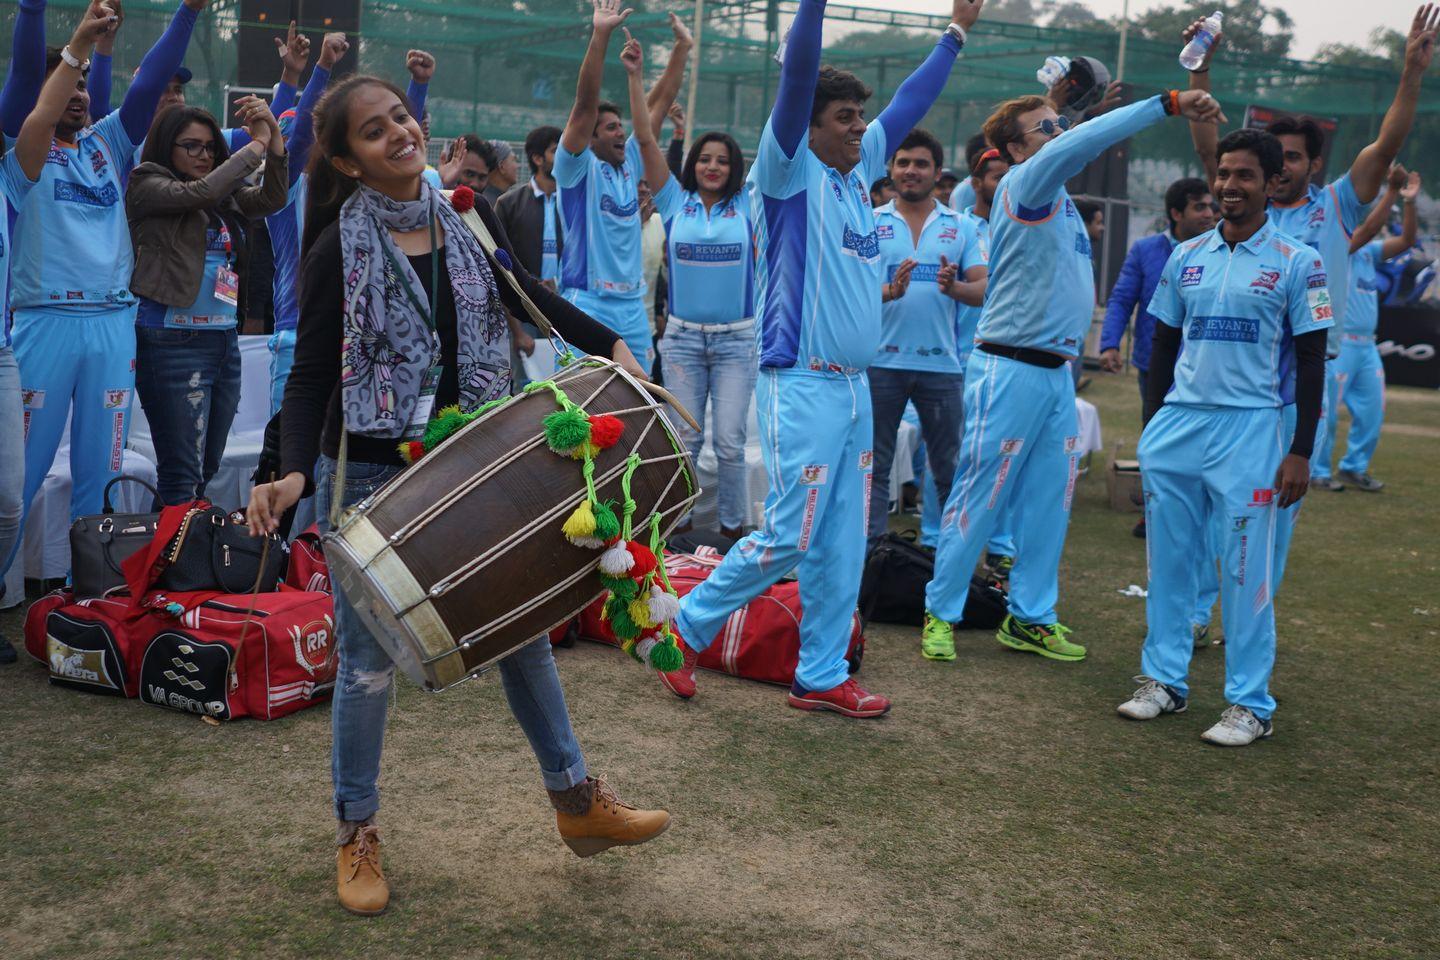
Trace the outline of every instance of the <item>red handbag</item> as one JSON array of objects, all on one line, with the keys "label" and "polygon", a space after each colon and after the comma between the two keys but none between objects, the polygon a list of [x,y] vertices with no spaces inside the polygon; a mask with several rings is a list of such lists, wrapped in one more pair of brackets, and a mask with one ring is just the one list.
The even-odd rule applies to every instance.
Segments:
[{"label": "red handbag", "polygon": [[328,566],[323,550],[322,539],[317,526],[313,524],[290,543],[289,561],[284,582],[294,588],[311,592],[333,593],[328,573]]}]

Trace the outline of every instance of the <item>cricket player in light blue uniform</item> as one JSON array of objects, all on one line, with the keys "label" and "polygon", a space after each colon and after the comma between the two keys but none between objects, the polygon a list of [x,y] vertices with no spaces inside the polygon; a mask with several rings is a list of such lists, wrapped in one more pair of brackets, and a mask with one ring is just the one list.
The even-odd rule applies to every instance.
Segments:
[{"label": "cricket player in light blue uniform", "polygon": [[1333,449],[1338,407],[1342,401],[1350,411],[1352,419],[1344,455],[1338,466],[1339,479],[1363,490],[1376,492],[1384,486],[1369,475],[1369,465],[1379,441],[1384,412],[1385,374],[1376,341],[1379,308],[1377,286],[1377,267],[1385,258],[1386,240],[1368,243],[1352,256],[1353,287],[1346,312],[1345,331],[1342,335],[1339,356],[1331,365],[1335,371],[1335,401],[1328,410],[1324,429],[1329,439],[1326,449]]},{"label": "cricket player in light blue uniform", "polygon": [[1065,362],[1078,355],[1095,303],[1090,241],[1064,183],[1104,150],[1174,113],[1213,120],[1220,111],[1211,97],[1194,91],[1154,97],[1109,113],[1072,130],[1042,97],[1025,97],[1002,104],[984,125],[987,139],[1014,163],[999,184],[992,215],[989,287],[965,381],[965,428],[957,477],[945,509],[934,577],[927,588],[927,613],[921,646],[938,647],[953,641],[953,624],[961,620],[975,566],[1006,502],[1013,504],[1018,552],[1010,581],[1009,614],[996,635],[1001,644],[1057,660],[1083,660],[1086,648],[1067,639],[1068,630],[1056,617],[1059,566],[1079,462],[1073,379]]},{"label": "cricket player in light blue uniform", "polygon": [[[1187,708],[1187,671],[1193,646],[1189,618],[1196,591],[1196,544],[1210,542],[1221,555],[1221,591],[1226,647],[1226,698],[1231,705],[1202,737],[1217,745],[1240,746],[1271,735],[1275,703],[1267,688],[1275,654],[1273,558],[1278,509],[1302,498],[1309,482],[1310,424],[1319,422],[1327,331],[1333,326],[1325,272],[1319,252],[1280,232],[1265,212],[1266,194],[1281,173],[1280,141],[1268,133],[1246,128],[1220,142],[1214,191],[1221,203],[1222,224],[1212,232],[1177,246],[1166,266],[1148,310],[1157,319],[1146,410],[1151,414],[1138,448],[1146,499],[1149,594],[1139,690],[1117,709],[1124,716],[1143,721]],[[1299,424],[1287,440],[1281,409],[1294,403]]]},{"label": "cricket player in light blue uniform", "polygon": [[730,616],[798,565],[803,614],[798,668],[787,703],[800,710],[831,710],[850,717],[876,717],[890,709],[887,698],[866,692],[848,677],[846,654],[863,564],[874,433],[866,371],[880,347],[882,263],[867,186],[883,175],[889,152],[927,111],[943,87],[967,30],[979,16],[979,4],[954,0],[953,20],[926,61],[904,82],[876,121],[867,125],[862,107],[871,92],[853,75],[820,66],[824,0],[801,0],[785,49],[777,99],[750,172],[757,264],[757,316],[761,371],[756,396],[763,450],[770,483],[763,526],[735,546],[708,579],[683,599],[677,625],[687,647],[686,662],[666,686],[681,696],[694,693],[694,654],[712,644]]},{"label": "cricket player in light blue uniform", "polygon": [[11,259],[11,305],[14,310],[13,344],[20,371],[25,414],[25,503],[27,508],[54,460],[68,417],[71,437],[72,517],[98,513],[105,484],[121,470],[134,385],[136,300],[128,288],[134,261],[121,184],[149,127],[159,96],[179,67],[202,2],[181,4],[166,31],[144,58],[120,108],[91,127],[83,79],[63,53],[47,66],[50,75],[62,65],[80,78],[56,127],[54,140],[37,179],[28,177],[14,154],[7,156],[1,168],[11,197],[28,182],[33,185],[19,207]]},{"label": "cricket player in light blue uniform", "polygon": [[[592,35],[578,77],[576,98],[555,155],[553,174],[557,186],[565,240],[560,263],[562,293],[577,307],[620,334],[640,364],[649,371],[654,363],[654,347],[643,270],[638,182],[643,176],[643,162],[634,136],[627,138],[618,105],[599,100],[608,40],[629,14],[608,0],[595,0]],[[649,95],[651,114],[632,117],[632,124],[650,123],[657,132],[679,88],[693,40],[675,15],[670,15],[676,43],[664,73]]]}]

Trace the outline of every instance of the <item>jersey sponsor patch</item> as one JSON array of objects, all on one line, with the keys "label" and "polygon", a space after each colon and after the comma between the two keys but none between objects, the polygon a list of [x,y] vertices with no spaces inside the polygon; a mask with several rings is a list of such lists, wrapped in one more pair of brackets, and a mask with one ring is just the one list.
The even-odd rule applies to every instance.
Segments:
[{"label": "jersey sponsor patch", "polygon": [[104,405],[106,409],[119,409],[128,405],[130,396],[130,389],[106,389],[105,395]]},{"label": "jersey sponsor patch", "polygon": [[47,155],[46,164],[69,167],[69,156],[62,150],[57,147],[52,146]]},{"label": "jersey sponsor patch", "polygon": [[879,254],[878,240],[874,231],[868,234],[860,234],[855,231],[847,224],[842,239],[842,246],[846,254],[856,257],[866,262],[871,262],[878,258]]},{"label": "jersey sponsor patch", "polygon": [[1011,439],[1003,439],[1000,444],[1000,453],[1004,456],[1015,456],[1020,452],[1024,444],[1024,438],[1013,438]]},{"label": "jersey sponsor patch", "polygon": [[1326,287],[1328,283],[1326,274],[1322,273],[1310,275],[1307,279],[1307,288],[1312,290]]},{"label": "jersey sponsor patch", "polygon": [[38,389],[21,389],[22,404],[25,409],[30,410],[39,410],[44,408],[46,391]]},{"label": "jersey sponsor patch", "polygon": [[1329,305],[1311,307],[1312,318],[1317,322],[1324,322],[1333,320],[1333,308]]},{"label": "jersey sponsor patch", "polygon": [[1257,507],[1261,507],[1270,506],[1273,502],[1274,494],[1274,490],[1270,488],[1254,488],[1252,491],[1252,498],[1248,506]]},{"label": "jersey sponsor patch", "polygon": [[801,552],[807,551],[812,536],[814,523],[818,502],[818,489],[813,488],[808,491],[797,548]]},{"label": "jersey sponsor patch", "polygon": [[[917,264],[911,269],[911,282],[933,282],[937,280],[940,269],[939,264]],[[890,267],[889,278],[893,281],[898,265]]]},{"label": "jersey sponsor patch", "polygon": [[865,450],[860,453],[858,460],[858,468],[863,471],[873,469],[873,450]]},{"label": "jersey sponsor patch", "polygon": [[1187,332],[1187,338],[1196,341],[1259,343],[1259,321],[1250,318],[1217,316],[1197,316],[1192,320]]},{"label": "jersey sponsor patch", "polygon": [[893,239],[895,234],[893,226],[887,225],[880,225],[876,227],[876,235],[878,239],[883,240]]},{"label": "jersey sponsor patch", "polygon": [[96,187],[64,181],[55,181],[54,186],[54,199],[58,202],[66,202],[99,207],[112,207],[120,200],[118,190],[114,183],[107,183],[102,187]]},{"label": "jersey sponsor patch", "polygon": [[693,265],[708,266],[738,263],[742,257],[742,245],[738,243],[674,243],[675,259],[680,262]]},{"label": "jersey sponsor patch", "polygon": [[803,485],[824,485],[828,479],[828,465],[823,464],[804,465],[801,469],[799,482]]},{"label": "jersey sponsor patch", "polygon": [[607,215],[621,219],[628,219],[636,215],[638,211],[638,201],[632,200],[622,205],[611,196],[607,194],[601,196],[599,205],[601,212]]},{"label": "jersey sponsor patch", "polygon": [[1180,277],[1180,284],[1182,288],[1192,287],[1200,284],[1203,276],[1204,267],[1199,265],[1185,267],[1182,271]]},{"label": "jersey sponsor patch", "polygon": [[124,446],[126,430],[125,425],[126,413],[122,410],[117,410],[112,415],[112,436],[109,468],[112,473],[119,471],[122,467]]}]

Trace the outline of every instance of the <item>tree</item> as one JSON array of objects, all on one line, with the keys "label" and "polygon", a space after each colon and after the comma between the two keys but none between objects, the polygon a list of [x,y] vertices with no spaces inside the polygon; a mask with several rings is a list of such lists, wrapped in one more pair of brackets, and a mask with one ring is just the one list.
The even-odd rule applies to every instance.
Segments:
[{"label": "tree", "polygon": [[1384,27],[1377,27],[1371,31],[1368,41],[1364,46],[1341,43],[1324,44],[1318,51],[1315,58],[1319,61],[1338,65],[1397,71],[1402,70],[1405,36],[1400,31]]},{"label": "tree", "polygon": [[1066,0],[1058,4],[1050,15],[1045,25],[1052,28],[1085,29],[1107,29],[1111,26],[1099,17],[1084,3],[1077,0]]},{"label": "tree", "polygon": [[1228,49],[1277,57],[1288,56],[1293,43],[1293,21],[1284,10],[1259,2],[1233,2],[1229,0],[1191,0],[1178,5],[1158,7],[1132,18],[1131,31],[1147,39],[1179,45],[1182,32],[1194,20],[1203,18],[1218,9],[1224,13],[1224,33]]}]

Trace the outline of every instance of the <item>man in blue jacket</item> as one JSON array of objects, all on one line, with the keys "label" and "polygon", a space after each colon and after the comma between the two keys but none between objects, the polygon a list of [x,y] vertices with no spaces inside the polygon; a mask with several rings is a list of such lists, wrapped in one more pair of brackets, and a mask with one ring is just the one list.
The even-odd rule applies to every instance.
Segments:
[{"label": "man in blue jacket", "polygon": [[1134,314],[1135,322],[1130,361],[1137,371],[1142,403],[1146,392],[1151,342],[1155,320],[1148,308],[1163,270],[1175,246],[1207,232],[1214,228],[1216,205],[1208,184],[1197,178],[1183,178],[1171,184],[1164,195],[1169,226],[1165,232],[1142,238],[1131,247],[1108,300],[1101,338],[1101,367],[1109,372],[1118,373],[1124,368],[1119,346]]}]

